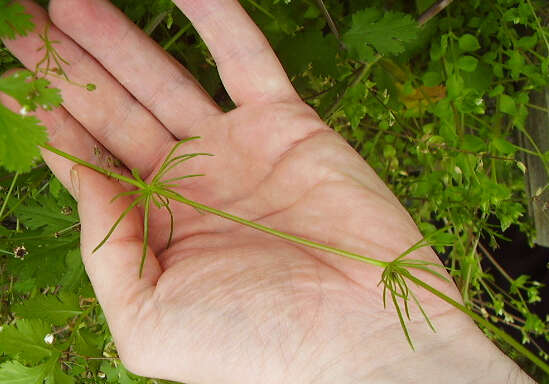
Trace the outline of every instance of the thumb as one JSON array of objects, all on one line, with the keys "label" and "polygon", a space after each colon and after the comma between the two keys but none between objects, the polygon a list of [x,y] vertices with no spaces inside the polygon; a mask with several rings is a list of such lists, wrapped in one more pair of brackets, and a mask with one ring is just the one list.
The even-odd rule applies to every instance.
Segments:
[{"label": "thumb", "polygon": [[143,277],[139,279],[139,268],[142,256],[143,236],[143,228],[142,217],[138,209],[134,208],[121,222],[106,243],[94,253],[93,251],[104,238],[112,226],[132,201],[130,197],[123,197],[111,203],[114,196],[125,191],[121,184],[85,167],[77,165],[71,169],[72,192],[77,200],[82,229],[81,238],[81,248],[83,261],[97,297],[104,311],[115,338],[118,330],[123,333],[127,318],[135,314],[152,292],[161,273],[161,269],[153,252],[149,248],[143,271]]}]

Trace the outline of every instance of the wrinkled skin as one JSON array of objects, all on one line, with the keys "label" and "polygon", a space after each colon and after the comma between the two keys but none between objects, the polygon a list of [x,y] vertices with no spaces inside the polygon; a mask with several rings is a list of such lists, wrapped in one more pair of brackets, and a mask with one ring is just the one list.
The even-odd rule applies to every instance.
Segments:
[{"label": "wrinkled skin", "polygon": [[[142,280],[138,276],[142,237],[142,213],[135,209],[97,253],[91,253],[129,202],[129,198],[110,203],[112,197],[127,187],[79,166],[73,169],[70,162],[45,152],[44,157],[53,171],[78,200],[82,226],[82,254],[86,269],[105,313],[121,357],[129,369],[138,374],[193,383],[253,383],[440,382],[440,375],[487,382],[484,375],[497,379],[496,373],[522,375],[481,334],[466,316],[418,288],[413,287],[439,331],[435,336],[428,328],[414,309],[410,327],[417,351],[413,352],[405,340],[394,309],[381,306],[380,268],[294,245],[179,204],[172,204],[176,226],[172,247],[165,249],[170,219],[165,211],[152,211],[150,248]],[[50,37],[61,55],[72,64],[65,68],[72,81],[97,84],[94,93],[53,78],[52,83],[63,90],[64,107],[52,112],[37,112],[49,130],[51,144],[81,158],[104,166],[109,152],[124,164],[123,173],[134,168],[150,179],[178,139],[198,135],[203,139],[183,145],[181,153],[200,151],[216,154],[188,161],[171,173],[170,177],[203,172],[205,177],[182,181],[178,192],[189,198],[277,229],[381,260],[392,260],[422,237],[408,214],[370,167],[299,98],[263,36],[235,0],[175,0],[209,45],[228,93],[238,107],[229,113],[223,113],[187,72],[105,0],[51,0],[49,15],[30,1],[20,1],[31,12],[40,32],[51,17]],[[32,70],[43,53],[36,50],[41,44],[36,34],[5,43]],[[453,285],[416,273],[450,296],[460,297]],[[433,250],[423,249],[412,256],[438,262]],[[17,109],[13,101],[2,100]]]}]

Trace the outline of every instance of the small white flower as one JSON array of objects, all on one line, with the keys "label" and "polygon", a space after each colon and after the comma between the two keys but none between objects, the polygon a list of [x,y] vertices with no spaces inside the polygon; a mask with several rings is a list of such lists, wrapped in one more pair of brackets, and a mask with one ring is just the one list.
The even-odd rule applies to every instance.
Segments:
[{"label": "small white flower", "polygon": [[29,111],[27,107],[28,106],[23,106],[19,112],[21,115],[25,116],[27,115]]},{"label": "small white flower", "polygon": [[47,344],[53,344],[54,340],[54,335],[52,334],[47,334],[44,338],[44,342]]},{"label": "small white flower", "polygon": [[484,104],[484,100],[482,98],[478,98],[475,100],[475,104],[478,106],[482,105]]},{"label": "small white flower", "polygon": [[98,371],[97,376],[102,379],[106,377],[106,374],[104,372],[100,371]]}]

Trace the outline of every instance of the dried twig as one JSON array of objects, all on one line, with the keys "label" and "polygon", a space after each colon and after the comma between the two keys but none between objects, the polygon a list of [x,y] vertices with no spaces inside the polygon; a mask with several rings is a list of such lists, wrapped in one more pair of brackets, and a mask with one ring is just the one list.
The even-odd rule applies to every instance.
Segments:
[{"label": "dried twig", "polygon": [[432,6],[419,17],[418,22],[418,23],[421,27],[442,11],[454,1],[452,0],[441,0],[436,3]]}]

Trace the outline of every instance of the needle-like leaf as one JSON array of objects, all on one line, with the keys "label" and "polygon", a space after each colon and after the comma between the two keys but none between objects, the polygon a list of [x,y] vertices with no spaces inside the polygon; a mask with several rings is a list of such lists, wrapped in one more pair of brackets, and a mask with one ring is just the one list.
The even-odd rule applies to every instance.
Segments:
[{"label": "needle-like leaf", "polygon": [[94,253],[98,250],[106,243],[113,233],[122,220],[126,217],[128,213],[140,203],[144,198],[145,197],[140,197],[132,202],[124,211],[116,221],[110,229],[105,237],[99,244],[92,252],[93,253]]}]

